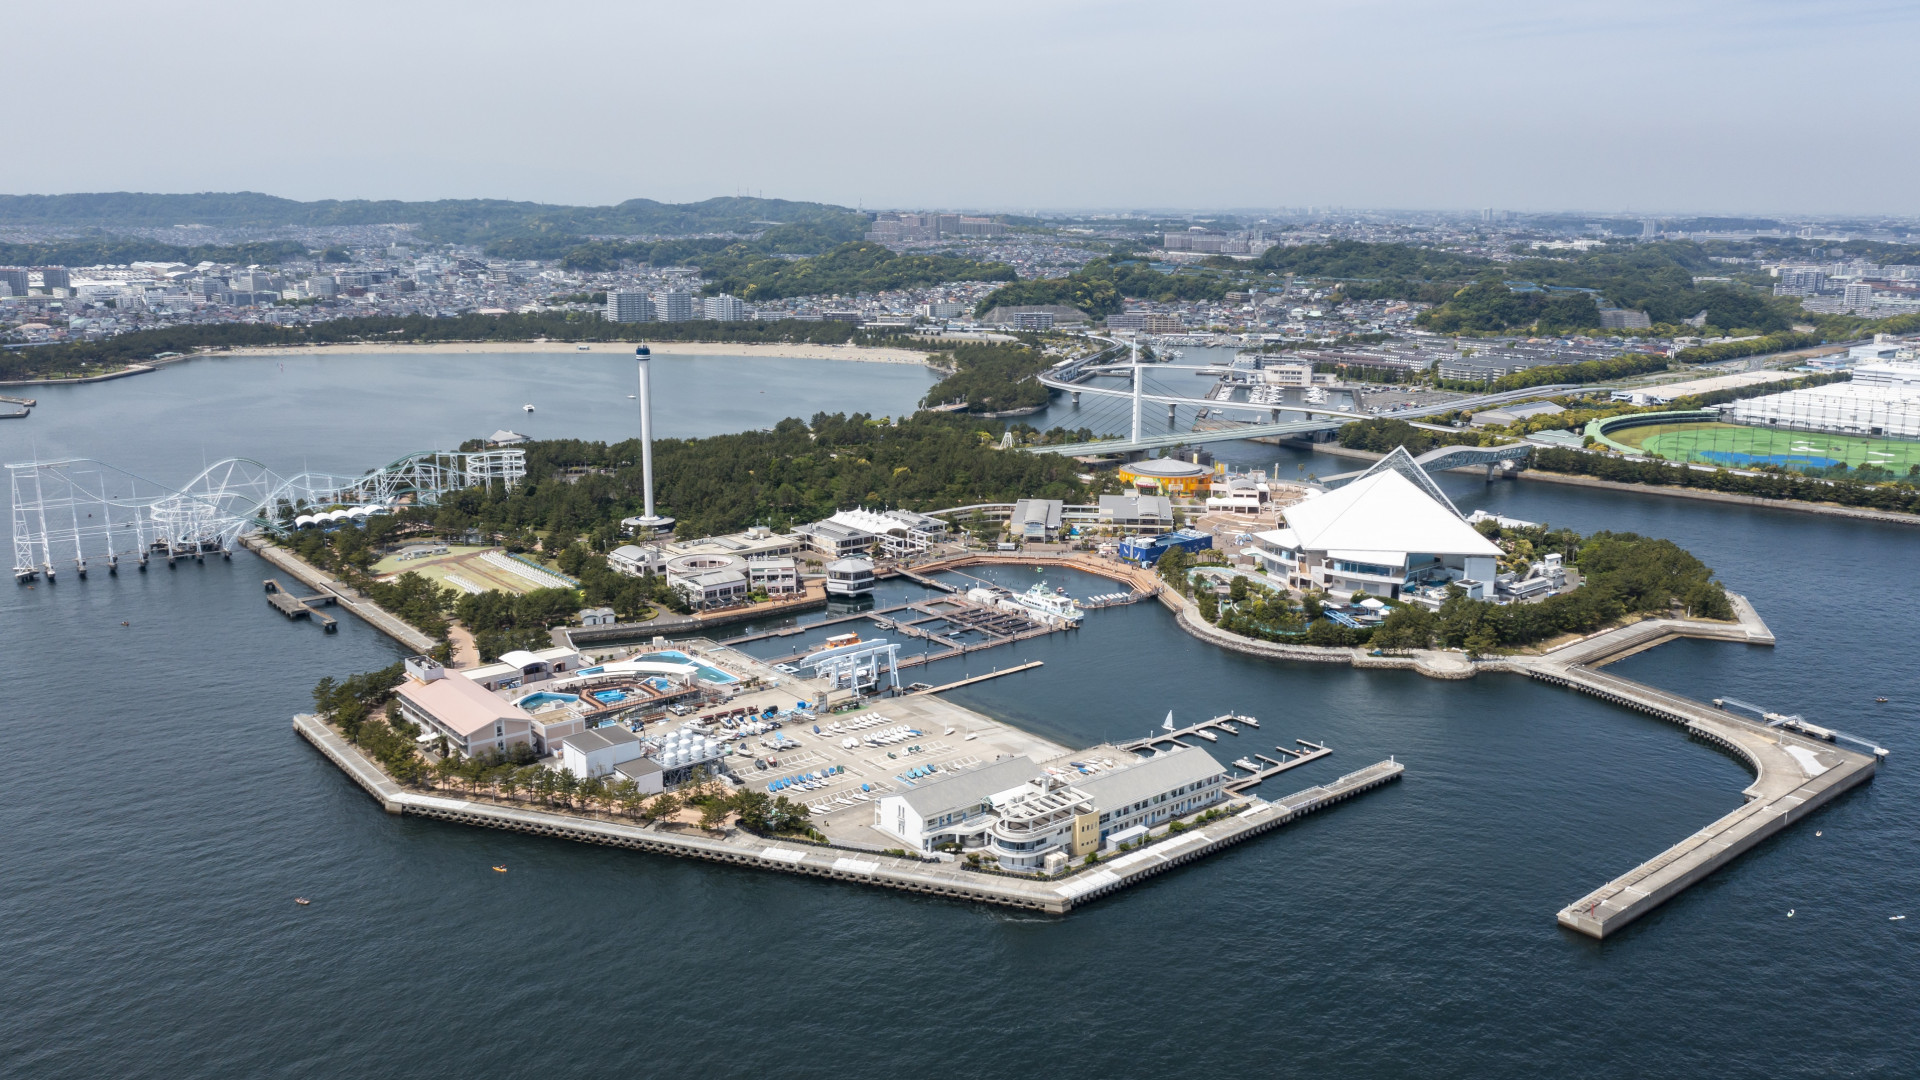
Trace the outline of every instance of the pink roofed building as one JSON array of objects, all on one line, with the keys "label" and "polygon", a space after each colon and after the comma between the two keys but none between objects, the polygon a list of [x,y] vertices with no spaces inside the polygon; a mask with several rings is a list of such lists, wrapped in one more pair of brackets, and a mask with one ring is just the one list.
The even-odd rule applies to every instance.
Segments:
[{"label": "pink roofed building", "polygon": [[438,664],[417,665],[409,663],[409,677],[397,690],[403,716],[430,732],[445,736],[452,747],[465,756],[474,756],[492,751],[507,754],[517,745],[532,746],[532,717],[526,711],[503,700],[474,681],[464,678],[448,678]]}]

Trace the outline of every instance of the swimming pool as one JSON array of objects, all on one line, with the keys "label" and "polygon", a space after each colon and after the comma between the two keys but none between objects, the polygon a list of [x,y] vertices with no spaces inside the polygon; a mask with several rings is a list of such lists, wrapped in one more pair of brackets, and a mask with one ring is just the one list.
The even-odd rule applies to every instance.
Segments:
[{"label": "swimming pool", "polygon": [[542,691],[531,694],[515,703],[520,707],[529,711],[533,711],[556,704],[574,703],[579,700],[577,695],[566,694],[547,691]]},{"label": "swimming pool", "polygon": [[739,681],[736,677],[711,666],[699,663],[685,653],[675,650],[663,650],[640,655],[632,658],[638,660],[658,660],[682,663],[694,664],[698,670],[698,679],[718,684],[731,684]]}]

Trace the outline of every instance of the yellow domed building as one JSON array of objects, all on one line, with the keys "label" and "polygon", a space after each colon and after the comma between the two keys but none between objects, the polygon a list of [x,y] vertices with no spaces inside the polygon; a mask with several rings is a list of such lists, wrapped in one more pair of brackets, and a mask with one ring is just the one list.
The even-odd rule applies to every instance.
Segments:
[{"label": "yellow domed building", "polygon": [[1121,480],[1137,490],[1150,491],[1165,495],[1203,496],[1208,492],[1215,471],[1212,467],[1172,458],[1142,460],[1121,465],[1117,471]]}]

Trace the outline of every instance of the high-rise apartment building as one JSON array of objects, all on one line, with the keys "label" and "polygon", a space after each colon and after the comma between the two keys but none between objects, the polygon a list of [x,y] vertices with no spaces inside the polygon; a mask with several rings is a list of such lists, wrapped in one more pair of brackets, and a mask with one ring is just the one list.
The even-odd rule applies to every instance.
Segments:
[{"label": "high-rise apartment building", "polygon": [[1842,297],[1844,306],[1850,310],[1857,311],[1863,311],[1871,307],[1873,300],[1873,288],[1870,284],[1863,282],[1848,283],[1844,288]]},{"label": "high-rise apartment building", "polygon": [[715,321],[741,321],[747,317],[746,306],[743,301],[729,294],[723,294],[705,299],[702,306],[705,319]]},{"label": "high-rise apartment building", "polygon": [[689,290],[673,288],[657,290],[652,294],[653,312],[655,321],[668,322],[691,321],[694,317],[693,296]]},{"label": "high-rise apartment building", "polygon": [[0,286],[4,286],[7,290],[4,295],[23,297],[29,295],[28,272],[25,268],[5,267],[0,267]]},{"label": "high-rise apartment building", "polygon": [[608,290],[605,317],[607,321],[619,323],[636,323],[655,321],[654,307],[647,293],[641,290]]}]

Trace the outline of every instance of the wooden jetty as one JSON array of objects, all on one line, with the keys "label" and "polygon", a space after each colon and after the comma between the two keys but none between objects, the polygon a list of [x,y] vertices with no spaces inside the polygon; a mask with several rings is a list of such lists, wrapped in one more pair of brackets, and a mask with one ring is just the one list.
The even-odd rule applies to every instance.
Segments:
[{"label": "wooden jetty", "polygon": [[277,579],[270,578],[264,580],[264,588],[269,604],[289,619],[307,618],[320,623],[326,633],[337,632],[337,619],[317,609],[321,606],[331,606],[337,603],[337,597],[329,592],[303,597],[297,597],[287,592]]}]

